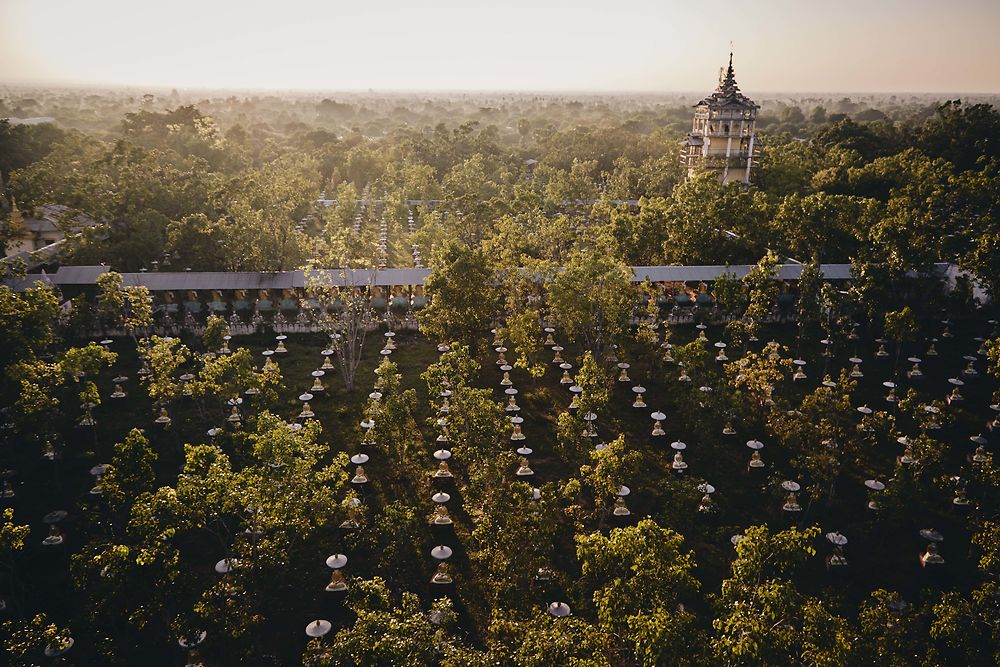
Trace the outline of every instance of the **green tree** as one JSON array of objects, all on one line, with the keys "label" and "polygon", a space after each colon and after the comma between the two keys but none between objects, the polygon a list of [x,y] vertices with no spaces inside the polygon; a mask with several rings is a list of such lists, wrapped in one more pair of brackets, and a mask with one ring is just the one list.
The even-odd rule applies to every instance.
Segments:
[{"label": "green tree", "polygon": [[165,250],[172,259],[171,264],[175,261],[185,268],[190,268],[195,271],[219,271],[231,264],[226,255],[226,244],[229,237],[228,222],[223,218],[213,220],[204,213],[195,213],[169,222],[166,229],[167,238]]},{"label": "green tree", "polygon": [[[376,274],[374,268],[354,270],[347,246],[331,243],[324,252],[329,266],[353,267],[336,270],[311,269],[306,272],[306,291],[310,299],[314,300],[317,307],[316,316],[320,325],[330,337],[329,349],[334,349],[336,361],[346,388],[350,391],[354,388],[356,372],[364,356],[364,342],[376,315],[371,302]],[[374,267],[370,261],[367,266]]]},{"label": "green tree", "polygon": [[191,359],[190,350],[176,338],[163,338],[155,336],[140,342],[139,354],[149,371],[142,379],[150,398],[162,407],[166,407],[180,395],[181,387],[177,371]]},{"label": "green tree", "polygon": [[571,340],[580,340],[598,358],[602,358],[605,352],[626,333],[637,293],[632,283],[633,273],[629,267],[609,253],[596,249],[580,249],[573,252],[563,270],[556,273],[547,285],[548,300],[554,320]]},{"label": "green tree", "polygon": [[[12,588],[16,586],[19,580],[19,572],[17,568],[17,556],[24,549],[26,540],[31,531],[30,526],[16,523],[14,519],[14,509],[7,507],[0,512],[0,569],[9,582]],[[14,605],[10,595],[4,595],[4,601],[7,609],[13,609]]]},{"label": "green tree", "polygon": [[528,615],[515,615],[509,612],[495,612],[490,624],[490,633],[496,638],[498,645],[496,651],[504,664],[514,664],[526,667],[547,667],[551,665],[565,665],[569,667],[610,667],[610,637],[599,629],[581,618],[571,617],[555,619],[540,610]]},{"label": "green tree", "polygon": [[137,330],[145,330],[152,325],[152,304],[149,290],[144,286],[123,286],[121,273],[110,271],[99,276],[96,281],[100,291],[98,295],[98,305],[99,311],[113,327],[121,326],[134,340]]},{"label": "green tree", "polygon": [[997,625],[998,597],[1000,593],[1000,524],[987,520],[973,536],[972,541],[979,554],[978,568],[981,578],[980,584],[968,595],[955,591],[944,592],[930,607],[931,623],[929,636],[942,642],[963,664],[976,665],[996,664],[1000,657],[1000,629]]},{"label": "green tree", "polygon": [[669,664],[682,665],[704,664],[706,658],[704,638],[698,629],[697,616],[687,607],[698,598],[699,583],[693,574],[694,560],[690,553],[684,553],[682,536],[645,518],[633,527],[613,529],[608,536],[598,533],[576,536],[577,556],[581,563],[583,575],[594,582],[593,598],[599,622],[607,634],[621,641],[638,664],[649,665]]},{"label": "green tree", "polygon": [[[203,409],[207,400],[217,412],[223,411],[227,401],[243,393],[251,386],[262,391],[280,380],[276,373],[266,372],[256,373],[254,366],[254,361],[249,350],[245,348],[241,348],[228,355],[204,355],[200,357],[201,367],[193,380],[186,384],[192,396],[198,400]],[[270,404],[269,397],[265,396],[264,404]]]},{"label": "green tree", "polygon": [[919,324],[913,311],[908,305],[903,308],[885,313],[884,322],[884,330],[886,335],[896,343],[896,364],[898,365],[904,346],[908,343],[915,341],[919,331]]},{"label": "green tree", "polygon": [[777,140],[765,142],[760,151],[761,166],[755,175],[755,181],[771,195],[784,196],[808,190],[813,175],[825,167],[824,151],[813,143],[794,140],[784,142]]},{"label": "green tree", "polygon": [[674,188],[670,199],[662,202],[664,223],[667,234],[663,249],[666,262],[676,264],[710,264],[743,263],[761,256],[766,241],[763,231],[770,216],[770,206],[763,192],[745,189],[741,184],[720,185],[717,174],[707,171]]},{"label": "green tree", "polygon": [[[555,489],[552,485],[543,485],[539,490],[541,495],[536,501],[531,487],[523,482],[510,482],[504,479],[490,486],[478,511],[472,513],[473,528],[472,536],[474,548],[470,556],[479,573],[478,582],[483,588],[490,607],[514,607],[531,599],[529,594],[539,569],[551,563],[559,529],[560,509]],[[508,465],[504,471],[508,480],[512,466]]]},{"label": "green tree", "polygon": [[772,314],[780,288],[775,278],[778,257],[769,250],[750,270],[744,277],[742,282],[747,304],[743,317],[729,322],[725,328],[737,349],[745,346],[750,339],[757,336],[764,321]]},{"label": "green tree", "polygon": [[712,624],[715,632],[711,645],[716,658],[723,664],[779,664],[792,660],[808,665],[851,665],[857,641],[846,622],[826,610],[819,601],[802,595],[791,582],[794,573],[807,557],[816,555],[810,543],[820,531],[814,527],[803,530],[793,528],[773,534],[765,526],[752,526],[745,531],[743,537],[736,545],[736,557],[732,564],[732,575],[723,582],[717,601],[719,614]]},{"label": "green tree", "polygon": [[376,577],[370,580],[356,580],[351,582],[348,604],[356,616],[353,626],[338,631],[326,648],[321,643],[311,644],[303,664],[316,665],[330,664],[329,659],[334,659],[337,664],[354,667],[373,665],[408,665],[432,667],[440,664],[441,655],[460,646],[459,642],[449,636],[444,628],[453,621],[455,615],[449,600],[445,598],[435,601],[432,611],[438,623],[431,622],[431,616],[422,609],[419,598],[415,594],[407,592],[402,595],[399,606],[393,606],[389,590],[384,581]]},{"label": "green tree", "polygon": [[948,100],[938,106],[933,117],[929,118],[922,128],[918,130],[918,143],[928,154],[946,159],[961,169],[972,169],[981,157],[996,159],[1000,157],[1000,115],[992,105],[982,103],[976,104],[965,104],[960,100]]},{"label": "green tree", "polygon": [[102,481],[106,493],[118,504],[138,497],[141,493],[154,491],[155,479],[154,466],[157,460],[157,454],[152,449],[148,440],[140,430],[134,428],[128,433],[123,441],[115,445],[111,466]]},{"label": "green tree", "polygon": [[916,606],[905,602],[898,593],[877,589],[870,594],[869,598],[861,603],[858,614],[862,649],[879,664],[889,667],[905,667],[916,664],[931,666],[940,663],[941,658],[928,640],[928,635],[925,630],[925,622]]},{"label": "green tree", "polygon": [[771,225],[790,255],[801,261],[819,260],[826,262],[845,262],[855,255],[860,242],[864,239],[867,228],[875,222],[873,216],[877,208],[873,201],[845,195],[818,193],[801,196],[797,193],[791,193],[783,199],[775,214]]},{"label": "green tree", "polygon": [[489,259],[480,248],[469,248],[453,243],[436,250],[431,263],[432,271],[424,283],[430,302],[419,314],[421,332],[432,339],[440,341],[461,341],[476,350],[498,312],[499,298],[494,270]]},{"label": "green tree", "polygon": [[856,414],[851,397],[858,384],[843,371],[837,382],[837,386],[832,388],[821,386],[804,396],[797,409],[782,412],[774,410],[768,414],[768,429],[791,455],[791,464],[805,477],[812,481],[810,500],[832,499],[835,492],[835,483],[840,473],[842,462],[849,461],[858,453]]},{"label": "green tree", "polygon": [[932,159],[916,150],[909,149],[898,154],[878,159],[851,173],[851,177],[859,190],[885,203],[876,211],[869,238],[891,266],[904,270],[927,271],[934,262],[951,260],[954,244],[947,235],[952,231],[953,221],[961,216],[966,207],[965,195],[954,175],[952,165],[940,159]]},{"label": "green tree", "polygon": [[56,319],[59,312],[59,301],[54,290],[37,281],[33,286],[20,293],[13,291],[8,285],[0,285],[0,337],[5,343],[0,350],[0,368],[6,368],[18,359],[29,359],[45,349],[56,341]]},{"label": "green tree", "polygon": [[210,315],[206,321],[202,336],[202,341],[206,350],[213,354],[223,347],[224,337],[229,334],[229,328],[224,318],[216,315]]},{"label": "green tree", "polygon": [[3,645],[12,665],[20,667],[35,667],[43,662],[45,649],[50,647],[56,650],[68,649],[71,638],[70,630],[52,623],[45,613],[35,615],[30,621],[5,621],[3,626],[5,638]]}]

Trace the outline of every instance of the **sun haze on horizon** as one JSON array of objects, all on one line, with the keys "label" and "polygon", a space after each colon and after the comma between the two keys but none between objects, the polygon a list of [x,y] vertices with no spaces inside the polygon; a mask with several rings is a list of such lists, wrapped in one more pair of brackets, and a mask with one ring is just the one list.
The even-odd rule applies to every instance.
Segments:
[{"label": "sun haze on horizon", "polygon": [[504,3],[463,0],[357,2],[292,0],[282,3],[226,0],[138,3],[133,0],[52,1],[0,0],[0,83],[89,84],[222,89],[347,90],[700,91],[710,88],[734,41],[736,74],[743,88],[760,92],[1000,92],[1000,43],[993,34],[1000,21],[1000,3],[984,0],[959,0],[946,4],[925,0],[888,0],[876,3],[851,0],[820,6],[788,0],[761,0],[753,5],[709,6],[694,2],[636,0],[608,3],[595,0],[510,0]]}]

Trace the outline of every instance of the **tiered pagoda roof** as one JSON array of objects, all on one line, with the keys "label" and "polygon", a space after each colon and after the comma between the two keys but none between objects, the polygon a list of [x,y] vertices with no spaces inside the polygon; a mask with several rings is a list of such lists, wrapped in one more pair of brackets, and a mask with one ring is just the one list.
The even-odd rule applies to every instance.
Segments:
[{"label": "tiered pagoda roof", "polygon": [[730,53],[729,65],[725,73],[720,76],[719,83],[714,93],[700,102],[696,106],[707,106],[713,108],[721,108],[725,107],[736,108],[756,109],[761,108],[757,104],[743,94],[742,94],[736,81],[732,62],[733,54]]}]

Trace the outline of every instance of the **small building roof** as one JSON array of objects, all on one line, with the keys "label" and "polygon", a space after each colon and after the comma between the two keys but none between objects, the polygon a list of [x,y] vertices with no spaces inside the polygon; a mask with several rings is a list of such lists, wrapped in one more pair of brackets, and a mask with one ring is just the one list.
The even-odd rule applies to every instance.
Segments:
[{"label": "small building roof", "polygon": [[43,271],[39,274],[29,274],[23,278],[9,279],[4,281],[5,285],[15,292],[23,292],[30,288],[36,287],[38,283],[45,285],[52,285],[52,281],[49,276]]},{"label": "small building roof", "polygon": [[85,285],[94,284],[99,276],[110,271],[112,268],[105,266],[60,266],[53,278],[54,283],[60,285]]},{"label": "small building roof", "polygon": [[28,231],[39,234],[46,233],[59,232],[61,231],[53,220],[46,218],[24,218],[23,222]]}]

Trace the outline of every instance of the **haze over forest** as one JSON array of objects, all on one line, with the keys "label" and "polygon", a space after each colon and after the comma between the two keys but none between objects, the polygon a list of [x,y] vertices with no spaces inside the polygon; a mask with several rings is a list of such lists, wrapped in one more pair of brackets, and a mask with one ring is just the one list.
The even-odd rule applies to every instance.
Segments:
[{"label": "haze over forest", "polygon": [[643,0],[533,3],[517,0],[500,5],[439,0],[429,3],[330,3],[302,0],[281,3],[180,0],[166,4],[100,0],[90,2],[6,0],[0,4],[0,82],[246,89],[364,90],[700,91],[711,82],[733,42],[744,84],[754,91],[819,91],[985,93],[1000,91],[1000,46],[993,33],[1000,20],[1000,4],[983,0],[940,3],[929,0],[891,0],[875,3],[847,0],[826,6],[780,0],[769,0],[707,12],[700,4]]}]

